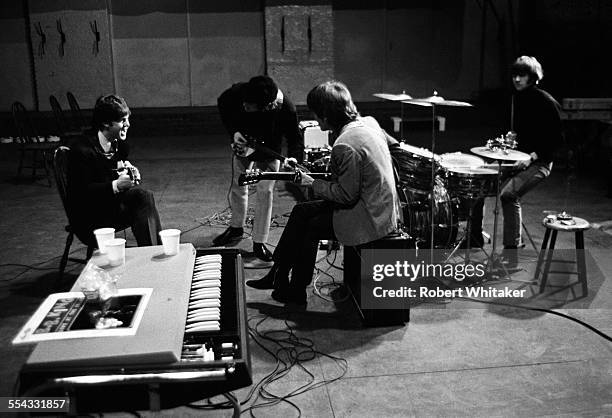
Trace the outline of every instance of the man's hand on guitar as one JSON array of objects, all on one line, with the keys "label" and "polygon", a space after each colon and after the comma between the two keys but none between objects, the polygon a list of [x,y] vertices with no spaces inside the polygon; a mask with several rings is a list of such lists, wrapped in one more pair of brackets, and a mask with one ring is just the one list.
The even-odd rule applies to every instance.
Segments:
[{"label": "man's hand on guitar", "polygon": [[233,143],[232,141],[231,147],[234,153],[238,156],[245,157],[246,155],[246,149],[245,145],[247,144],[247,141],[245,137],[239,132],[235,132],[233,136]]},{"label": "man's hand on guitar", "polygon": [[240,157],[247,157],[254,153],[255,149],[250,146],[248,140],[239,132],[235,132],[233,138],[233,142],[231,145],[234,154]]},{"label": "man's hand on guitar", "polygon": [[296,159],[292,157],[289,158],[285,158],[282,162],[281,169],[288,170],[294,170],[297,165],[297,159]]},{"label": "man's hand on guitar", "polygon": [[314,181],[314,179],[310,176],[307,174],[303,172],[300,172],[299,180],[299,184],[303,186],[311,186]]},{"label": "man's hand on guitar", "polygon": [[123,171],[119,176],[116,181],[117,188],[120,192],[123,191],[127,190],[133,187],[134,185],[133,181],[127,173],[127,171]]}]

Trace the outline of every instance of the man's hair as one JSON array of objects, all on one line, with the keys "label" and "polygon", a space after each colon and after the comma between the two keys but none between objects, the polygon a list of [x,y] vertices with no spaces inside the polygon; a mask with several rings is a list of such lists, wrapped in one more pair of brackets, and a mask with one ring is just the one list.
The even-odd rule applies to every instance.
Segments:
[{"label": "man's hair", "polygon": [[511,75],[514,76],[518,75],[521,76],[529,76],[531,82],[536,83],[540,81],[543,77],[543,70],[541,65],[535,57],[531,56],[519,56],[516,60],[511,67]]},{"label": "man's hair", "polygon": [[119,121],[124,117],[130,115],[130,110],[126,102],[122,97],[113,94],[109,95],[100,96],[96,101],[93,112],[92,121],[92,127],[98,130],[102,130],[105,124],[111,124],[112,122]]},{"label": "man's hair", "polygon": [[333,130],[338,130],[348,123],[356,119],[359,115],[350,93],[346,85],[338,81],[327,81],[313,88],[307,95],[307,102],[308,108],[316,114],[318,118],[325,119]]},{"label": "man's hair", "polygon": [[275,82],[269,76],[261,75],[251,78],[247,83],[245,91],[244,102],[256,104],[261,110],[276,100],[278,92],[278,88]]}]

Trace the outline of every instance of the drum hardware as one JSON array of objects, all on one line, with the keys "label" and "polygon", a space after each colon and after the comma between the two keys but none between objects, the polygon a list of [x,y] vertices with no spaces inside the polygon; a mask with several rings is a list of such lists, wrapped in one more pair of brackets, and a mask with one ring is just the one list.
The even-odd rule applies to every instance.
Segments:
[{"label": "drum hardware", "polygon": [[331,156],[331,147],[327,146],[326,147],[316,148],[304,148],[304,159],[302,165],[306,168],[311,172],[330,172],[329,168]]},{"label": "drum hardware", "polygon": [[[402,103],[404,103],[427,107],[431,107],[432,112],[431,113],[431,153],[435,155],[436,136],[435,133],[436,109],[437,106],[468,107],[472,107],[471,103],[450,100],[446,100],[441,96],[439,96],[437,91],[434,91],[433,96],[424,98],[403,100]],[[431,164],[431,169],[430,188],[431,192],[430,197],[430,204],[433,209],[435,206],[434,194],[435,182],[435,176],[436,164]],[[430,262],[433,263],[434,257],[434,212],[432,209],[431,214],[430,255]]]},{"label": "drum hardware", "polygon": [[[492,273],[495,266],[500,266],[502,269],[506,278],[510,280],[509,274],[502,262],[501,257],[496,251],[499,210],[500,193],[501,187],[501,177],[503,161],[511,161],[515,162],[522,161],[527,161],[531,159],[530,155],[523,152],[512,149],[493,149],[486,146],[471,148],[471,152],[482,157],[496,161],[498,168],[496,183],[494,217],[494,224],[492,248],[491,253],[487,255],[487,271]],[[531,281],[526,282],[531,283]]]},{"label": "drum hardware", "polygon": [[518,142],[516,141],[517,135],[514,131],[509,131],[509,132],[494,139],[487,140],[486,147],[494,151],[499,150],[504,151],[508,149],[516,149]]},{"label": "drum hardware", "polygon": [[386,100],[393,101],[400,101],[400,139],[402,140],[404,139],[403,132],[403,124],[402,122],[404,118],[404,101],[412,99],[410,95],[406,94],[404,89],[401,94],[378,93],[374,93],[373,96]]},{"label": "drum hardware", "polygon": [[[435,248],[448,248],[453,245],[457,237],[459,209],[455,200],[451,198],[446,189],[442,178],[437,176],[434,191],[434,205],[431,207],[430,192],[426,190],[418,190],[403,186],[398,188],[402,208],[403,224],[403,231],[415,239],[418,248],[427,248],[431,246]],[[434,230],[433,246],[430,234],[431,226]],[[429,214],[433,213],[433,225]]]}]

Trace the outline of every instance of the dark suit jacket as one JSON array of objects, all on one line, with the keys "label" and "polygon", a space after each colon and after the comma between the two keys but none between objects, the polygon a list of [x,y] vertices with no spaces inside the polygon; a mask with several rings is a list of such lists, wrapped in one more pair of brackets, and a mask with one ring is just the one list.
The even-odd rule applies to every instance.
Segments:
[{"label": "dark suit jacket", "polygon": [[70,151],[68,163],[68,188],[67,192],[68,210],[68,216],[71,224],[77,231],[77,235],[82,240],[82,232],[90,234],[92,230],[98,227],[115,225],[119,208],[119,202],[113,191],[112,182],[119,176],[112,170],[117,168],[117,161],[127,159],[129,148],[127,141],[119,141],[117,152],[110,160],[105,156],[96,134],[81,137],[70,144]]}]

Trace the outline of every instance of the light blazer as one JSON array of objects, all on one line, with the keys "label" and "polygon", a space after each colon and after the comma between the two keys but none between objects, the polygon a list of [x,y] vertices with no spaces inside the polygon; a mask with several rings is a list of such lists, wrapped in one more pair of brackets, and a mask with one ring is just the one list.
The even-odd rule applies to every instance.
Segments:
[{"label": "light blazer", "polygon": [[373,117],[362,117],[344,126],[334,144],[331,153],[332,181],[315,180],[312,185],[315,197],[336,203],[333,215],[333,225],[335,234],[339,241],[346,245],[358,245],[379,239],[396,230],[398,219],[398,202],[392,165],[386,134]]}]

